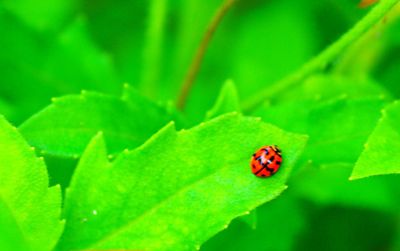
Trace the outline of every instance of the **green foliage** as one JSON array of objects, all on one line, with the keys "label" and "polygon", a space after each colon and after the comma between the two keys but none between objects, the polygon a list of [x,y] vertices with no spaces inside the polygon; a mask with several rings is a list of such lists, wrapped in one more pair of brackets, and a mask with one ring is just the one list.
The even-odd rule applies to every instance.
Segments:
[{"label": "green foliage", "polygon": [[59,29],[64,23],[72,14],[76,4],[76,0],[66,1],[61,0],[51,1],[20,0],[14,1],[4,1],[5,7],[15,14],[19,18],[23,21],[28,25],[33,28],[40,31],[53,31]]},{"label": "green foliage", "polygon": [[[314,165],[308,165],[293,177],[292,177],[289,185],[295,187],[294,193],[299,197],[308,199],[314,203],[322,205],[334,205],[367,208],[388,212],[397,212],[400,208],[400,204],[396,198],[397,194],[393,192],[393,185],[399,180],[394,177],[381,177],[378,179],[366,179],[349,182],[348,179],[353,168],[353,164],[341,163],[330,164],[318,166]],[[365,191],[371,191],[366,194]]]},{"label": "green foliage", "polygon": [[139,96],[131,96],[124,98],[128,101],[115,97],[101,94],[84,92],[80,95],[72,95],[54,99],[53,104],[48,107],[21,125],[20,130],[30,143],[45,153],[54,155],[71,157],[80,156],[93,135],[99,131],[103,131],[109,145],[110,151],[113,154],[121,151],[126,148],[134,148],[141,144],[149,137],[165,124],[170,118],[166,111]]},{"label": "green foliage", "polygon": [[206,114],[206,120],[208,120],[216,117],[225,113],[234,112],[240,112],[240,104],[238,94],[235,85],[231,80],[227,80],[223,86],[217,99],[214,105]]},{"label": "green foliage", "polygon": [[281,251],[294,249],[296,237],[305,227],[305,218],[307,218],[305,211],[299,200],[292,195],[289,189],[277,199],[270,202],[259,207],[255,210],[257,217],[257,228],[251,228],[240,220],[236,220],[231,224],[227,230],[218,235],[206,242],[202,249],[207,251],[210,250],[271,250]]},{"label": "green foliage", "polygon": [[382,110],[382,116],[378,122],[374,130],[364,145],[364,149],[357,162],[351,175],[351,179],[356,179],[376,175],[400,173],[400,160],[397,154],[400,148],[400,130],[399,126],[400,120],[400,105],[398,101],[396,101]]},{"label": "green foliage", "polygon": [[59,186],[48,188],[48,179],[46,169],[43,160],[36,157],[34,152],[24,140],[15,127],[13,127],[2,117],[0,117],[0,149],[2,153],[0,156],[0,206],[2,225],[0,229],[1,232],[7,232],[1,237],[0,244],[5,248],[10,246],[22,250],[26,248],[29,250],[51,250],[56,243],[61,233],[64,224],[59,219],[61,208],[61,196]]},{"label": "green foliage", "polygon": [[30,250],[19,228],[18,224],[10,211],[2,200],[0,200],[0,219],[2,224],[0,226],[0,249],[3,250],[18,250],[16,251]]},{"label": "green foliage", "polygon": [[[176,132],[173,124],[169,124],[142,146],[133,151],[125,152],[112,163],[108,162],[102,134],[98,135],[91,143],[83,156],[67,193],[65,212],[67,223],[59,248],[63,250],[78,249],[112,249],[188,250],[193,249],[219,231],[225,228],[233,218],[244,214],[257,206],[278,196],[285,188],[285,182],[296,159],[304,146],[306,138],[300,135],[287,133],[273,126],[252,118],[248,118],[233,114],[227,114],[192,129]],[[267,182],[260,179],[255,179],[248,166],[248,156],[265,141],[276,142],[284,149],[286,158],[281,171]],[[117,184],[113,189],[108,184]],[[251,141],[245,141],[249,138],[255,139]]]},{"label": "green foliage", "polygon": [[[311,137],[304,156],[304,160],[311,160],[318,163],[347,162],[355,162],[362,150],[363,144],[373,129],[380,115],[380,111],[387,101],[381,89],[367,82],[358,83],[359,88],[348,87],[350,80],[322,77],[318,77],[308,81],[303,85],[288,93],[282,98],[281,102],[275,105],[266,105],[258,109],[255,114],[262,117],[265,121],[273,123],[287,130],[307,134]],[[321,87],[327,85],[331,86],[332,91],[328,92]],[[296,101],[294,101],[293,95],[296,95]]]},{"label": "green foliage", "polygon": [[[100,0],[45,1],[24,0],[0,1],[0,250],[164,250],[274,250],[278,251],[315,250],[400,250],[399,188],[400,114],[399,98],[400,12],[399,0],[381,0],[367,8],[357,8],[357,0],[285,0],[277,1],[257,0],[235,1],[231,8],[224,9],[232,0],[151,1]],[[270,178],[258,178],[251,173],[249,162],[253,152],[262,146],[276,144],[283,150],[283,161],[280,171]],[[182,110],[175,103],[191,64],[199,68]],[[205,48],[204,59],[192,61],[198,48]]]},{"label": "green foliage", "polygon": [[51,97],[69,93],[76,93],[84,89],[89,89],[112,93],[116,93],[120,88],[116,85],[113,67],[110,63],[110,59],[96,48],[90,39],[84,20],[81,19],[74,21],[53,38],[49,39],[30,30],[21,22],[0,6],[0,33],[3,34],[0,43],[2,50],[0,54],[0,65],[2,69],[2,83],[0,87],[0,91],[11,107],[15,107],[15,114],[12,118],[15,122],[19,123],[49,103]]}]

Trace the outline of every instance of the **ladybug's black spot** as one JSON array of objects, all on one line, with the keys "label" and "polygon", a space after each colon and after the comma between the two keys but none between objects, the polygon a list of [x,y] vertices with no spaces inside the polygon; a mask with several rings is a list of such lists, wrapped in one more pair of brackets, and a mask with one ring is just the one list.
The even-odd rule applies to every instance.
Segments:
[{"label": "ladybug's black spot", "polygon": [[276,156],[271,156],[269,160],[270,164],[271,163],[274,161],[275,157]]},{"label": "ladybug's black spot", "polygon": [[260,175],[263,177],[266,177],[266,175],[264,174]]},{"label": "ladybug's black spot", "polygon": [[280,165],[282,163],[279,161],[274,162],[278,165]]},{"label": "ladybug's black spot", "polygon": [[253,164],[252,163],[252,168],[255,169],[257,167]]},{"label": "ladybug's black spot", "polygon": [[254,173],[256,175],[258,175],[260,172],[264,170],[264,166],[263,168],[261,168]]},{"label": "ladybug's black spot", "polygon": [[265,166],[266,170],[270,172],[270,173],[274,173],[274,169],[272,168],[267,167],[269,166]]}]

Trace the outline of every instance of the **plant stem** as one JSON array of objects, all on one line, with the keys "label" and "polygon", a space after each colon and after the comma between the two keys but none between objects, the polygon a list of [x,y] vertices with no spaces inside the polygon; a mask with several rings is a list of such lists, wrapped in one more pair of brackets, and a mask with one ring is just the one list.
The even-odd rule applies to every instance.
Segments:
[{"label": "plant stem", "polygon": [[143,92],[148,96],[151,96],[157,88],[157,81],[159,80],[160,66],[161,55],[162,51],[161,49],[164,33],[164,29],[163,29],[165,21],[167,6],[166,0],[152,0],[150,3],[147,34],[146,45],[143,51],[144,66],[143,67],[141,82]]},{"label": "plant stem", "polygon": [[297,84],[315,72],[324,70],[329,63],[330,63],[350,45],[359,38],[374,25],[384,17],[399,0],[383,0],[374,8],[352,28],[334,43],[323,51],[317,56],[305,64],[293,73],[269,86],[259,92],[254,96],[244,101],[242,104],[243,111],[250,111],[265,100],[273,97]]},{"label": "plant stem", "polygon": [[206,31],[194,57],[190,66],[183,82],[177,102],[178,109],[183,110],[184,106],[185,106],[186,100],[193,86],[196,77],[198,73],[206,51],[208,47],[210,41],[217,28],[228,11],[233,5],[235,2],[235,0],[225,0],[215,14],[212,19]]}]

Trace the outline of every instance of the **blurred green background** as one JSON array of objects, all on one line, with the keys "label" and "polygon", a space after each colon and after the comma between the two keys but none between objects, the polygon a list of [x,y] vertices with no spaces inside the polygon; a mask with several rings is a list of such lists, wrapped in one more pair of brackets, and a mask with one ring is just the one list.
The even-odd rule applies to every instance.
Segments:
[{"label": "blurred green background", "polygon": [[[50,103],[51,98],[91,90],[120,96],[124,82],[128,83],[153,101],[167,106],[175,103],[183,80],[208,23],[222,2],[214,0],[151,0],[147,1],[109,0],[54,0],[6,0],[0,2],[0,113],[17,126]],[[400,195],[399,176],[385,176],[348,182],[354,160],[338,160],[326,168],[317,168],[312,164],[307,164],[293,174],[288,191],[274,201],[258,208],[245,218],[235,220],[230,227],[206,243],[201,250],[400,250]],[[237,3],[224,19],[212,40],[184,111],[189,126],[202,122],[206,113],[212,106],[225,79],[233,79],[242,101],[295,70],[337,39],[370,10],[357,8],[358,0],[242,0]],[[377,27],[328,67],[327,74],[338,75],[357,81],[367,80],[378,83],[394,99],[400,97],[400,22],[394,13],[383,27]],[[46,159],[54,176],[69,176],[71,170],[64,171],[59,160]],[[279,122],[279,112],[271,121],[286,129],[284,121]],[[287,100],[297,100],[289,94]],[[71,169],[73,162],[65,165]]]}]

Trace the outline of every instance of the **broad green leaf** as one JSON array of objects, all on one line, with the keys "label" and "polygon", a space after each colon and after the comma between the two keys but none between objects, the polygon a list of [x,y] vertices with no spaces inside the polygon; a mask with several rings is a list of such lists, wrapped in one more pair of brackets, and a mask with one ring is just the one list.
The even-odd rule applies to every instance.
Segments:
[{"label": "broad green leaf", "polygon": [[318,163],[347,162],[355,162],[362,150],[362,146],[370,134],[379,118],[380,111],[387,101],[382,97],[350,98],[344,96],[319,102],[310,100],[284,103],[261,108],[254,114],[262,117],[264,121],[273,123],[287,130],[307,134],[311,137],[303,158],[312,160]]},{"label": "broad green leaf", "polygon": [[[240,107],[240,103],[236,87],[232,80],[227,80],[222,87],[213,107],[207,112],[205,118],[205,122],[220,115],[231,112],[240,112],[241,108]],[[255,209],[248,214],[239,218],[247,223],[251,228],[255,229],[257,224],[257,213]]]},{"label": "broad green leaf", "polygon": [[[328,108],[329,104],[333,105],[341,100],[348,99],[350,103],[351,100],[366,99],[375,99],[390,100],[390,96],[387,91],[375,83],[369,80],[358,80],[332,75],[315,75],[303,82],[298,86],[282,94],[272,106],[269,102],[259,107],[253,114],[261,117],[265,120],[273,123],[287,130],[302,133],[308,133],[308,127],[313,128],[313,124],[309,120],[310,114],[315,110],[317,110],[324,106]],[[336,121],[332,126],[341,126]]]},{"label": "broad green leaf", "polygon": [[[372,130],[379,116],[379,111],[386,102],[380,98],[364,99],[348,99],[343,97],[317,105],[311,103],[307,101],[303,102],[295,102],[267,108],[261,112],[257,112],[265,121],[274,123],[288,130],[309,134],[310,140],[304,157],[320,163],[338,162],[354,162],[357,158],[362,150],[362,146],[365,141]],[[343,149],[339,152],[335,149]]]},{"label": "broad green leaf", "polygon": [[318,205],[329,206],[335,205],[335,206],[367,208],[387,212],[398,212],[400,209],[400,205],[397,192],[394,192],[400,187],[392,185],[398,184],[400,177],[381,177],[373,179],[368,179],[353,181],[349,181],[348,178],[354,166],[353,164],[341,163],[330,164],[318,166],[314,165],[309,165],[291,177],[289,185],[297,196],[309,200]]},{"label": "broad green leaf", "polygon": [[240,104],[238,95],[234,82],[231,80],[227,80],[223,86],[217,99],[213,107],[207,112],[206,116],[206,120],[209,120],[225,113],[234,112],[240,112]]},{"label": "broad green leaf", "polygon": [[308,132],[310,139],[307,149],[306,156],[318,163],[341,162],[355,162],[361,152],[364,143],[373,129],[379,118],[380,109],[383,107],[386,101],[378,97],[379,98],[370,98],[354,99],[340,98],[322,105],[311,112],[308,121]]},{"label": "broad green leaf", "polygon": [[[46,168],[43,160],[36,157],[33,149],[29,146],[18,132],[16,128],[12,127],[3,117],[0,117],[0,190],[1,210],[5,219],[16,224],[19,231],[24,241],[30,250],[51,250],[55,244],[61,233],[64,224],[59,220],[61,209],[61,197],[59,186],[48,188],[48,178]],[[8,217],[5,211],[9,212]]]},{"label": "broad green leaf", "polygon": [[76,6],[76,0],[71,0],[67,1],[63,0],[51,0],[53,1],[43,0],[39,1],[33,0],[15,0],[11,1],[1,1],[6,7],[9,10],[31,27],[39,31],[44,31],[48,30],[53,31],[58,29],[72,16]]},{"label": "broad green leaf", "polygon": [[[107,154],[101,133],[91,142],[81,159],[66,196],[65,213],[67,224],[59,246],[60,250],[99,249],[170,250],[192,250],[216,233],[227,227],[231,220],[278,196],[285,188],[285,182],[296,159],[305,145],[306,137],[301,135],[289,133],[255,118],[250,118],[235,114],[226,114],[192,129],[176,132],[172,123],[163,128],[142,146],[133,151],[126,151],[110,164],[107,159]],[[261,146],[266,144],[278,144],[283,152],[284,160],[280,171],[271,178],[263,179],[254,176],[250,171],[249,162],[252,153]]]},{"label": "broad green leaf", "polygon": [[19,227],[12,214],[3,201],[0,198],[0,223],[1,221],[0,228],[0,250],[5,250],[26,251],[30,250],[27,243],[26,243],[22,233]]},{"label": "broad green leaf", "polygon": [[375,175],[392,174],[400,174],[400,159],[398,153],[400,150],[400,130],[399,126],[400,122],[400,103],[396,101],[382,110],[382,116],[372,133],[365,144],[361,155],[357,161],[352,173],[350,179],[357,179]]},{"label": "broad green leaf", "polygon": [[129,102],[125,101],[120,98],[102,94],[88,92],[84,92],[80,95],[70,95],[54,99],[52,104],[26,121],[20,128],[21,132],[31,144],[44,152],[49,154],[69,157],[80,156],[91,138],[99,131],[103,131],[112,154],[119,152],[126,148],[134,148],[141,144],[149,137],[170,121],[169,116],[166,111],[161,108],[137,95],[131,98]]}]

